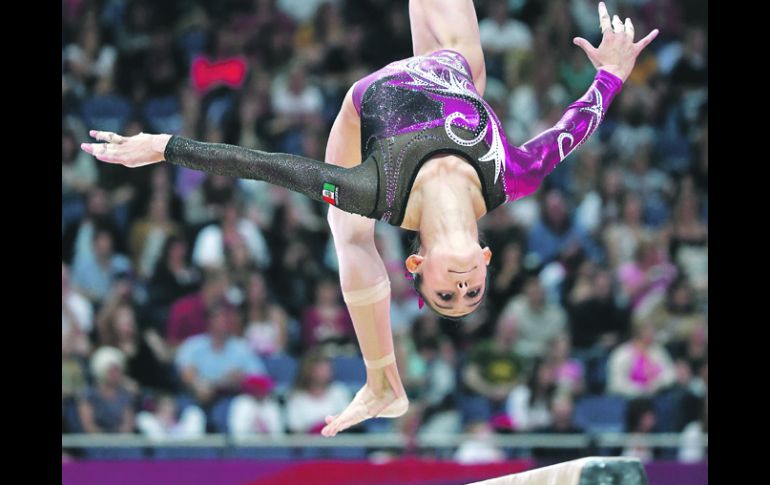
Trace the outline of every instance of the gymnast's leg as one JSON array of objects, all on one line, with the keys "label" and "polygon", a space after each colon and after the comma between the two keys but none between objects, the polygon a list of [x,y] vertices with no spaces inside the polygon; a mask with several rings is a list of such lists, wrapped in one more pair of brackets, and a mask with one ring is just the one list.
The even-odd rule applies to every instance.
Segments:
[{"label": "gymnast's leg", "polygon": [[[338,259],[341,286],[367,370],[367,382],[350,403],[339,415],[326,417],[327,426],[321,431],[324,436],[331,436],[366,419],[376,416],[397,417],[406,412],[408,403],[395,360],[393,339],[390,321],[390,286],[386,269],[374,242],[374,220],[352,215],[330,206],[328,217]],[[360,122],[349,91],[331,131],[327,146],[325,159],[327,163],[351,167],[360,162]]]},{"label": "gymnast's leg", "polygon": [[470,65],[476,89],[483,96],[486,83],[486,75],[484,57],[480,41],[478,21],[472,0],[410,0],[409,8],[413,50],[415,55],[425,55],[443,49],[455,50],[463,55]]}]

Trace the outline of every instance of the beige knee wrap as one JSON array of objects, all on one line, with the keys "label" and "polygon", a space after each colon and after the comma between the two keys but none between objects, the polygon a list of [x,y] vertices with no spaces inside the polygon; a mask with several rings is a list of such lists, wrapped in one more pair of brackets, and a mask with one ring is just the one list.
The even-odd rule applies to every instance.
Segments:
[{"label": "beige knee wrap", "polygon": [[387,278],[371,287],[357,290],[343,291],[343,298],[347,305],[352,306],[361,306],[371,304],[381,300],[390,294],[390,282]]}]

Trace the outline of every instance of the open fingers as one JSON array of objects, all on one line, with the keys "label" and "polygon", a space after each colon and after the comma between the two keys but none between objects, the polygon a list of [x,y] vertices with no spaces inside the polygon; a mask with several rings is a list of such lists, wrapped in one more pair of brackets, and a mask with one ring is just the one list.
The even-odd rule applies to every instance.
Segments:
[{"label": "open fingers", "polygon": [[633,42],[634,37],[635,33],[634,31],[634,27],[630,18],[626,18],[625,21],[625,31],[626,35],[631,42]]},{"label": "open fingers", "polygon": [[638,42],[634,44],[635,49],[637,53],[644,49],[648,45],[656,38],[659,33],[659,29],[655,29]]},{"label": "open fingers", "polygon": [[611,22],[611,18],[609,14],[606,6],[604,2],[600,2],[598,7],[598,11],[600,20],[600,24],[601,32],[603,33],[608,30],[612,29]]}]

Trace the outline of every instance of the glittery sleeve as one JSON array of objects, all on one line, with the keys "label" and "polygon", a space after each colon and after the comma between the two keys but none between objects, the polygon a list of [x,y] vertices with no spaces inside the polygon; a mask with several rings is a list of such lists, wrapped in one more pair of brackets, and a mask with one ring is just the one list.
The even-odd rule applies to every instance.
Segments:
[{"label": "glittery sleeve", "polygon": [[167,144],[164,155],[166,161],[189,168],[219,175],[260,180],[303,194],[315,200],[329,203],[344,211],[368,217],[374,212],[377,197],[378,181],[378,173],[376,162],[370,160],[349,169],[296,155],[280,153],[272,153],[249,149],[232,145],[201,142],[174,135]]},{"label": "glittery sleeve", "polygon": [[592,135],[604,118],[605,113],[611,102],[622,87],[622,80],[616,76],[599,69],[593,83],[585,95],[569,106],[560,120],[552,127],[519,147],[511,146],[509,158],[506,169],[506,177],[513,191],[508,200],[515,200],[526,196],[534,192],[549,173],[568,155]]}]

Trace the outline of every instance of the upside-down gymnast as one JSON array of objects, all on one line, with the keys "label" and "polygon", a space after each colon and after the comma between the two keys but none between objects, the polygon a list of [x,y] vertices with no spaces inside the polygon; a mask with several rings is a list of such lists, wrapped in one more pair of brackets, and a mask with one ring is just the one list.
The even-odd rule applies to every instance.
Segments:
[{"label": "upside-down gymnast", "polygon": [[377,219],[419,233],[421,247],[404,262],[422,299],[436,312],[451,317],[462,317],[477,308],[484,295],[491,250],[479,244],[477,220],[500,205],[531,194],[556,165],[595,132],[611,102],[632,70],[638,55],[658,34],[657,29],[634,44],[634,28],[630,19],[611,18],[603,2],[598,8],[603,39],[597,49],[582,37],[573,39],[599,71],[585,95],[569,106],[560,120],[551,128],[520,146],[509,145],[499,119],[482,97],[487,77],[473,0],[410,0],[409,9],[414,57],[392,63],[356,82],[349,90],[331,130],[323,162],[288,154],[270,153],[224,144],[203,143],[178,136],[141,134],[130,137],[99,131],[89,132],[102,144],[82,144],[82,148],[102,161],[135,167],[164,161],[214,174],[263,180],[329,203],[328,219],[338,256],[340,283],[367,369],[367,382],[341,414],[327,417],[322,434],[329,437],[370,417],[399,417],[407,411],[408,401],[396,366],[390,322],[390,281],[374,242],[374,224]]}]

